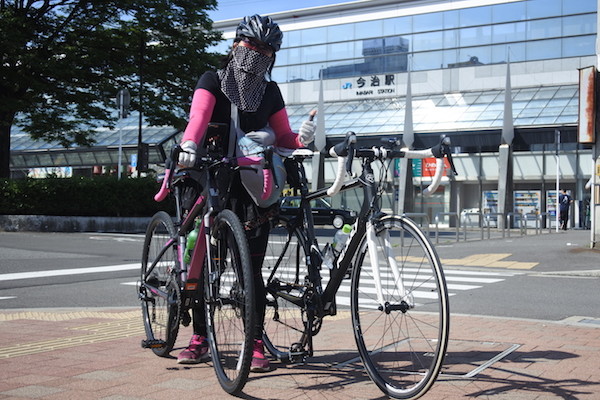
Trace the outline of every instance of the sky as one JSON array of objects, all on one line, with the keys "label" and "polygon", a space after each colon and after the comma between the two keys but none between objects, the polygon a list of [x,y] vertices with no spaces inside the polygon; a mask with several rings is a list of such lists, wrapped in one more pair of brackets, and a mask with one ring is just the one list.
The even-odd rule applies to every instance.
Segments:
[{"label": "sky", "polygon": [[257,14],[266,15],[277,12],[334,4],[353,1],[351,0],[304,0],[300,1],[294,0],[218,0],[217,10],[209,12],[209,17],[214,21],[237,18],[242,18],[243,16]]}]

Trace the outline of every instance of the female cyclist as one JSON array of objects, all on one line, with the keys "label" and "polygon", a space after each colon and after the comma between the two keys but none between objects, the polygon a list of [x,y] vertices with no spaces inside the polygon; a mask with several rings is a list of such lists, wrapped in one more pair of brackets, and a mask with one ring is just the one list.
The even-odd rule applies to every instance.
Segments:
[{"label": "female cyclist", "polygon": [[[209,122],[230,124],[230,136],[237,135],[237,151],[240,152],[241,142],[246,142],[290,148],[304,147],[314,140],[315,124],[309,120],[304,121],[298,134],[292,131],[279,86],[269,77],[275,61],[275,53],[280,49],[283,35],[278,25],[269,17],[254,15],[243,18],[236,30],[236,35],[231,50],[219,70],[206,72],[200,78],[194,91],[189,120],[181,142],[182,151],[178,163],[188,167],[194,165],[197,150],[201,148]],[[280,193],[274,193],[268,200],[259,200],[262,189],[262,176],[257,183],[255,173],[239,177],[241,182],[234,182],[231,207],[241,219],[246,228],[254,274],[257,322],[251,372],[264,372],[270,369],[261,338],[264,321],[266,294],[261,271],[269,233],[269,217],[276,214],[277,203]],[[193,310],[193,323],[194,333],[187,348],[178,355],[178,363],[198,363],[208,358],[208,348],[203,304]],[[279,188],[283,187],[282,176],[278,176]]]}]

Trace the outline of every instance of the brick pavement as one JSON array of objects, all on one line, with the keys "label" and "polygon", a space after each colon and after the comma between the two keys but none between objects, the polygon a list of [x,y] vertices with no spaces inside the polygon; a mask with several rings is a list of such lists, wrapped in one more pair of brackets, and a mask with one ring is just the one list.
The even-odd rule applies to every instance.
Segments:
[{"label": "brick pavement", "polygon": [[[215,399],[228,398],[218,384],[210,363],[188,366],[177,365],[175,358],[160,358],[139,346],[143,335],[139,309],[78,309],[0,311],[0,399],[99,399],[116,400],[139,399]],[[454,315],[452,319],[451,338],[442,375],[424,399],[455,399],[462,398],[526,400],[543,399],[600,399],[600,325],[583,321],[554,322]],[[273,371],[263,374],[252,374],[242,397],[249,399],[381,399],[382,394],[363,372],[359,363],[344,364],[341,369],[335,366],[357,356],[350,330],[350,319],[348,313],[341,313],[338,317],[325,321],[323,331],[315,338],[316,355],[303,365],[285,365],[274,363]],[[185,327],[178,337],[177,348],[184,347],[191,333]]]},{"label": "brick pavement", "polygon": [[[0,310],[0,399],[94,399],[113,400],[144,399],[229,399],[219,386],[210,363],[188,366],[177,365],[175,358],[159,358],[149,350],[140,348],[140,340],[144,337],[140,310],[136,308],[104,309]],[[473,398],[491,400],[540,400],[553,399],[600,400],[600,321],[577,316],[560,322],[452,314],[450,341],[442,373],[435,385],[422,399],[431,400]],[[285,365],[274,363],[272,372],[252,375],[241,397],[248,399],[380,399],[384,397],[363,371],[360,362],[346,363],[357,356],[348,313],[341,312],[337,317],[325,320],[322,331],[315,339],[316,354],[304,365]],[[537,262],[535,272],[562,271],[567,264],[575,271],[599,278],[600,252],[584,249],[590,231],[530,237],[503,246],[504,251],[510,250],[510,261]],[[475,254],[489,253],[490,242],[482,241],[439,248],[440,256],[446,259],[459,259]],[[188,328],[182,328],[173,355],[186,345],[191,333]]]}]

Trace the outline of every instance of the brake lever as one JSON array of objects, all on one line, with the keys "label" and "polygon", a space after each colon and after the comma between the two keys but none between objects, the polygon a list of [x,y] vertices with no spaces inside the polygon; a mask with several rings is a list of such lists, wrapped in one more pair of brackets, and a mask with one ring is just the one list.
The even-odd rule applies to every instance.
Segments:
[{"label": "brake lever", "polygon": [[354,156],[354,152],[356,143],[355,139],[354,141],[350,141],[348,145],[348,153],[346,161],[346,171],[349,176],[353,177],[352,165]]},{"label": "brake lever", "polygon": [[166,188],[169,189],[171,188],[171,179],[175,169],[178,164],[179,156],[182,150],[181,146],[178,144],[173,147],[170,156],[165,161],[165,170],[170,172],[167,183]]},{"label": "brake lever", "polygon": [[397,138],[382,138],[381,141],[385,145],[389,146],[393,149],[398,147],[401,146],[401,141]]},{"label": "brake lever", "polygon": [[451,150],[450,145],[451,142],[449,136],[448,138],[447,136],[442,138],[442,144],[441,142],[442,150],[443,154],[446,156],[450,165],[453,175],[458,175],[452,158],[452,154]]},{"label": "brake lever", "polygon": [[455,167],[452,157],[451,152],[448,152],[446,155],[450,165],[453,175],[458,175],[458,174]]}]

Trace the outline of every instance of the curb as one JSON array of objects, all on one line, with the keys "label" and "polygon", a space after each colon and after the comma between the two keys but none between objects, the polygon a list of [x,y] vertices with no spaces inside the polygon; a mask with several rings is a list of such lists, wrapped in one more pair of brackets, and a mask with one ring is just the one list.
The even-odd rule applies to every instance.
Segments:
[{"label": "curb", "polygon": [[46,232],[98,232],[121,233],[144,233],[151,217],[102,217],[64,216],[28,215],[0,215],[0,231],[11,232],[23,231]]}]

